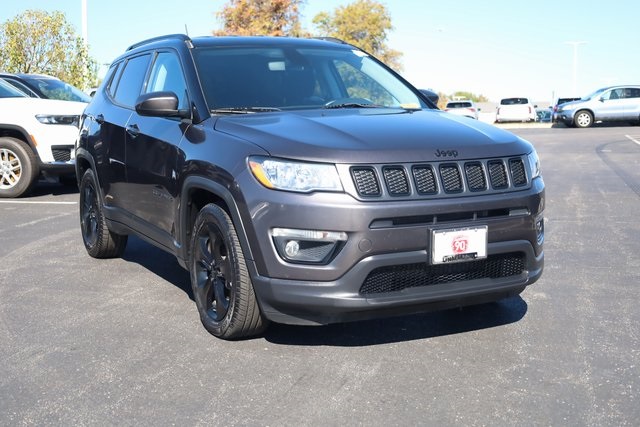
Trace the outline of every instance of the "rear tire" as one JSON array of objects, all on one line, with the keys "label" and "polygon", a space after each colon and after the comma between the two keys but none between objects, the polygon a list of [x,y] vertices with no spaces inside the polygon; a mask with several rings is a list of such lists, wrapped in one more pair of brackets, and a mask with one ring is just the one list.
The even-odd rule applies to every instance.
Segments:
[{"label": "rear tire", "polygon": [[0,198],[16,198],[28,193],[36,182],[39,172],[38,164],[36,156],[28,145],[22,141],[11,137],[0,137]]},{"label": "rear tire", "polygon": [[580,128],[587,128],[593,125],[593,116],[590,112],[585,110],[581,110],[575,114],[574,121],[575,127]]},{"label": "rear tire", "polygon": [[228,214],[215,204],[207,204],[198,214],[194,225],[190,247],[190,263],[189,267],[192,287],[195,301],[203,326],[214,336],[224,339],[235,339],[257,335],[267,328],[268,321],[262,316],[234,226]]},{"label": "rear tire", "polygon": [[113,258],[122,256],[126,247],[128,236],[117,234],[109,230],[99,197],[97,182],[95,175],[92,169],[88,169],[84,174],[80,183],[79,191],[80,195],[80,211],[81,231],[84,244],[89,255],[95,258]]}]

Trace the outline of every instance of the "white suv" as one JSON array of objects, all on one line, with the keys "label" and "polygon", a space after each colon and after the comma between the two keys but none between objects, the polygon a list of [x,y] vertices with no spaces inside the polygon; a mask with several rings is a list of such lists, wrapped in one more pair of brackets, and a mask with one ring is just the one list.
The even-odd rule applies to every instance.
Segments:
[{"label": "white suv", "polygon": [[475,119],[478,119],[478,110],[472,100],[460,99],[450,101],[446,104],[445,111],[450,113],[467,117]]},{"label": "white suv", "polygon": [[75,173],[74,145],[77,138],[79,117],[87,104],[79,102],[31,98],[11,85],[0,80],[0,154],[0,198],[18,197],[28,192],[37,180],[41,172],[56,175],[71,175]]},{"label": "white suv", "polygon": [[507,122],[532,122],[537,120],[536,106],[531,103],[528,98],[506,98],[501,100],[496,112],[496,123]]}]

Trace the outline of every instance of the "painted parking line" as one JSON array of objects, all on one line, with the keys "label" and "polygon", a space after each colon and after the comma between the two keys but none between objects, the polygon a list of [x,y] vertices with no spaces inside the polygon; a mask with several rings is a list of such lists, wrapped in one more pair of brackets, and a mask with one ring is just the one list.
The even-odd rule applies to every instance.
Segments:
[{"label": "painted parking line", "polygon": [[75,201],[67,201],[69,202],[61,201],[31,201],[11,200],[0,200],[0,204],[36,204],[59,205],[74,205],[78,203]]},{"label": "painted parking line", "polygon": [[626,137],[635,143],[639,145],[640,145],[640,141],[638,137],[635,138],[629,135],[625,135],[625,137]]}]

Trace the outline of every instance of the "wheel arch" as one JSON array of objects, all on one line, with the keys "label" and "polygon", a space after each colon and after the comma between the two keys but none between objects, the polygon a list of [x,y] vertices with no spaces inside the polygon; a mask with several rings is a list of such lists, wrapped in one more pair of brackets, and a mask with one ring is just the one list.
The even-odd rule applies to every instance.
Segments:
[{"label": "wheel arch", "polygon": [[237,203],[230,191],[222,184],[200,176],[192,176],[186,178],[182,187],[178,216],[179,220],[177,227],[177,236],[180,240],[178,251],[178,261],[184,268],[188,268],[188,261],[190,257],[189,244],[196,217],[201,208],[210,203],[215,203],[229,215],[235,227],[238,238],[246,260],[254,260],[251,251],[243,221]]},{"label": "wheel arch", "polygon": [[26,143],[37,158],[40,163],[41,160],[38,151],[33,140],[28,132],[23,128],[19,126],[7,124],[0,124],[0,137],[9,137],[20,140]]}]

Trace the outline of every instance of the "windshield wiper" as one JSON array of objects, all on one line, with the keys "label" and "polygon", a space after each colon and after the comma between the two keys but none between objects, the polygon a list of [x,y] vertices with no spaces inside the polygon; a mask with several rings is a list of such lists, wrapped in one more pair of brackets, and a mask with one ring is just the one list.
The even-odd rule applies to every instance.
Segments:
[{"label": "windshield wiper", "polygon": [[210,113],[217,114],[247,114],[263,112],[274,112],[281,111],[281,109],[274,107],[227,107],[225,108],[220,108],[212,109]]},{"label": "windshield wiper", "polygon": [[353,108],[382,108],[383,106],[375,104],[369,104],[353,102],[347,102],[343,103],[325,105],[323,108],[328,109],[332,109]]}]

